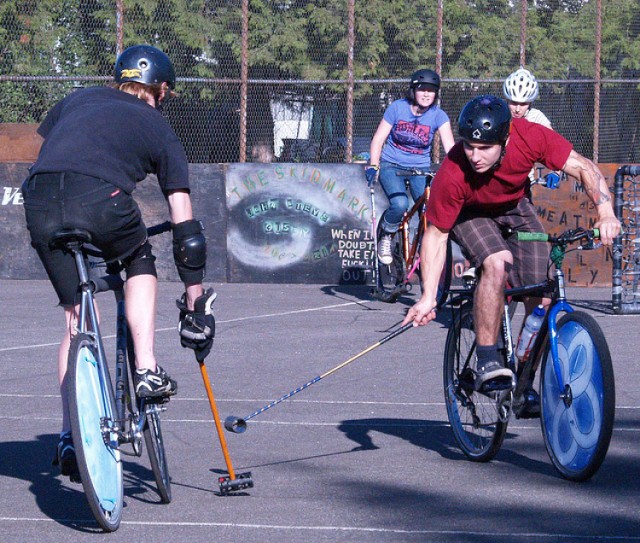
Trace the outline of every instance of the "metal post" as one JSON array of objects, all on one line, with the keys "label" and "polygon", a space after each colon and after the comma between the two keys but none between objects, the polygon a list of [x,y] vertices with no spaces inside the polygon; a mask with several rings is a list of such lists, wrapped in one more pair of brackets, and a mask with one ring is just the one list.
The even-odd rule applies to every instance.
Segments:
[{"label": "metal post", "polygon": [[124,21],[124,4],[123,0],[116,0],[116,56],[120,55],[123,50],[123,37],[124,29],[123,31]]},{"label": "metal post", "polygon": [[599,130],[600,108],[601,73],[602,18],[602,0],[597,0],[596,5],[597,14],[596,18],[595,41],[596,39],[595,50],[595,67],[594,110],[593,153],[593,161],[597,163],[599,158]]},{"label": "metal post", "polygon": [[[444,10],[443,5],[444,0],[438,0],[437,13],[436,42],[436,53],[435,68],[436,72],[442,76],[443,58],[443,14]],[[440,137],[439,132],[437,132],[433,142],[433,162],[436,164],[440,162]]]},{"label": "metal post", "polygon": [[522,0],[521,3],[520,33],[520,65],[524,67],[526,62],[526,34],[527,12],[527,0]]},{"label": "metal post", "polygon": [[243,163],[246,162],[247,152],[247,105],[248,83],[248,54],[249,0],[242,0],[241,47],[241,65],[240,104],[240,122],[239,133],[240,137],[239,162]]},{"label": "metal post", "polygon": [[351,163],[353,158],[353,127],[354,95],[354,59],[355,37],[355,0],[348,0],[348,45],[347,68],[347,74],[348,84],[347,82],[346,126],[345,130],[346,134],[345,163]]}]

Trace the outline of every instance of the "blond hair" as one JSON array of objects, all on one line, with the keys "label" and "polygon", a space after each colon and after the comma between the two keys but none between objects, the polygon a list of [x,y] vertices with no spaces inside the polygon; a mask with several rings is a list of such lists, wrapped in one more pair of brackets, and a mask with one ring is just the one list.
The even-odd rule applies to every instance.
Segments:
[{"label": "blond hair", "polygon": [[[122,83],[113,83],[112,86],[117,89],[132,95],[146,102],[148,98],[152,98],[156,104],[162,95],[162,84],[145,84],[138,82],[126,82]],[[166,98],[177,95],[167,87],[165,93]]]}]

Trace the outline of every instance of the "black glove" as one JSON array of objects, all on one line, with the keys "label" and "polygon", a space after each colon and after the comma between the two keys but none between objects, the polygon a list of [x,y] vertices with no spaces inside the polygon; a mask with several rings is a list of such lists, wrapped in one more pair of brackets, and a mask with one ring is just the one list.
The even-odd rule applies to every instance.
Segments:
[{"label": "black glove", "polygon": [[217,295],[211,287],[195,300],[193,312],[188,309],[186,303],[186,294],[183,294],[182,299],[175,301],[180,311],[178,330],[180,335],[181,345],[185,348],[189,348],[195,351],[197,361],[202,363],[210,351],[215,335],[215,321],[211,307]]}]

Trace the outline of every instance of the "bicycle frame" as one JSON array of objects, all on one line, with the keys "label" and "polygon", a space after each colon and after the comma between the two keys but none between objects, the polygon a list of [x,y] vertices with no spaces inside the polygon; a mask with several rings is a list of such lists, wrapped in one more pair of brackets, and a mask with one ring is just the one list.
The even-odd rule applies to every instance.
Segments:
[{"label": "bicycle frame", "polygon": [[[420,264],[420,257],[418,253],[419,243],[426,228],[427,224],[425,213],[426,207],[426,201],[428,201],[430,193],[430,186],[428,183],[423,194],[404,215],[399,228],[402,236],[402,256],[405,262],[407,273],[406,281],[411,278]],[[418,226],[415,234],[413,240],[409,240],[410,230],[410,222],[416,213],[418,213]]]},{"label": "bicycle frame", "polygon": [[[90,335],[96,339],[98,358],[99,374],[102,385],[101,389],[103,393],[107,392],[104,399],[108,404],[112,413],[119,414],[116,403],[114,400],[115,396],[111,379],[109,373],[107,360],[101,334],[99,332],[99,325],[97,313],[95,309],[94,284],[90,279],[82,250],[79,245],[69,248],[73,253],[75,259],[80,281],[81,299],[79,306],[78,319],[76,326],[76,333],[85,333]],[[106,443],[111,443],[111,440],[105,440]],[[105,428],[103,428],[103,434],[105,434]]]},{"label": "bicycle frame", "polygon": [[[81,298],[76,332],[89,334],[97,339],[98,360],[103,393],[106,392],[104,399],[110,406],[114,419],[110,421],[104,420],[102,430],[104,441],[124,454],[132,454],[118,447],[125,443],[131,443],[134,456],[141,456],[142,452],[141,442],[145,421],[144,413],[151,407],[141,398],[139,408],[133,401],[129,389],[127,358],[129,350],[127,320],[126,322],[123,282],[118,273],[95,279],[90,279],[82,248],[72,248],[80,278]],[[110,373],[95,307],[95,293],[113,290],[116,301],[116,344],[115,389]],[[117,436],[117,444],[110,439],[111,432]],[[153,407],[158,410],[163,410],[158,406]]]}]

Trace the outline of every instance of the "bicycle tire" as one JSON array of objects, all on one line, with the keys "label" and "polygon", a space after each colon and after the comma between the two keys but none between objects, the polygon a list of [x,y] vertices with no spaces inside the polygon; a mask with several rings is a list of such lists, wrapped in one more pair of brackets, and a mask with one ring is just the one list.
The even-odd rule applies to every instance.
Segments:
[{"label": "bicycle tire", "polygon": [[118,529],[121,521],[124,502],[123,497],[123,473],[116,435],[112,435],[109,444],[106,443],[101,429],[102,418],[113,419],[110,402],[105,387],[101,382],[96,343],[90,335],[79,333],[72,339],[69,352],[68,365],[68,377],[69,404],[72,433],[80,477],[89,506],[97,522],[105,531],[112,532]]},{"label": "bicycle tire", "polygon": [[[594,318],[585,312],[577,311],[563,315],[557,325],[558,355],[564,374],[569,376],[568,384],[560,391],[555,374],[550,343],[547,339],[541,366],[541,425],[546,449],[554,466],[564,478],[578,482],[588,480],[597,472],[605,458],[610,442],[614,423],[615,409],[615,384],[610,352],[604,335]],[[562,396],[566,389],[571,393],[567,402]]]},{"label": "bicycle tire", "polygon": [[152,471],[155,479],[157,489],[162,503],[170,503],[172,499],[171,484],[167,460],[162,433],[159,414],[153,405],[146,407],[145,419],[146,419],[143,431],[144,438]]},{"label": "bicycle tire", "polygon": [[[159,404],[147,401],[143,407],[141,399],[137,398],[137,406],[138,415],[145,418],[143,429],[143,435],[151,468],[161,502],[166,504],[171,502],[172,498],[171,485],[169,472],[162,434],[159,412]],[[131,377],[135,374],[136,369],[135,362],[135,351],[129,327],[127,326],[127,358]],[[126,381],[127,393],[130,398],[135,395],[134,388],[130,383],[129,377]]]},{"label": "bicycle tire", "polygon": [[[406,274],[400,240],[400,234],[398,233],[392,238],[392,262],[389,264],[383,264],[377,257],[375,262],[376,268],[376,285],[373,293],[374,297],[381,301],[388,303],[395,303],[398,297],[409,290],[404,285]],[[381,225],[378,225],[377,232],[378,241],[384,233]]]},{"label": "bicycle tire", "polygon": [[444,393],[448,419],[455,439],[462,452],[471,460],[477,462],[486,462],[492,459],[500,449],[506,432],[507,422],[499,416],[497,400],[486,395],[476,392],[474,388],[474,372],[476,363],[475,350],[476,337],[473,327],[473,317],[472,302],[466,302],[460,307],[458,316],[454,315],[454,320],[448,332],[446,340],[443,370]]}]

